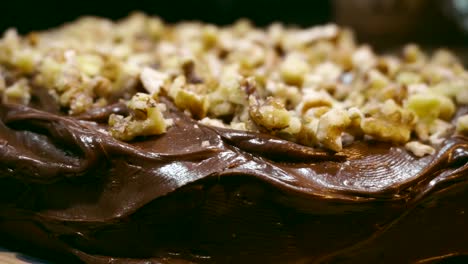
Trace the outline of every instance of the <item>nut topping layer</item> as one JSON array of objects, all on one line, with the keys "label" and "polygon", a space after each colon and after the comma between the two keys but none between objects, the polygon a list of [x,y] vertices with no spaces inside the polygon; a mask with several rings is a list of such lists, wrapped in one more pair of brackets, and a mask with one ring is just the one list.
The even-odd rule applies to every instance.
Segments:
[{"label": "nut topping layer", "polygon": [[400,55],[377,55],[368,45],[357,45],[350,30],[331,25],[302,29],[273,24],[266,28],[256,28],[247,21],[242,20],[230,26],[222,27],[194,22],[171,25],[163,23],[160,19],[137,13],[116,23],[102,18],[86,17],[54,30],[19,36],[14,29],[8,30],[0,41],[0,90],[3,102],[30,104],[32,88],[45,87],[66,114],[75,115],[122,100],[126,101],[130,116],[112,115],[109,120],[109,130],[114,137],[127,141],[139,136],[156,135],[165,132],[171,121],[164,118],[164,104],[159,100],[161,96],[169,97],[179,109],[204,124],[235,129],[267,133],[308,146],[322,147],[335,151],[342,151],[343,143],[366,137],[406,145],[407,149],[418,156],[430,155],[449,133],[468,133],[467,116],[453,120],[458,107],[468,103],[468,73],[454,55],[445,49],[428,54],[415,45],[407,45]]}]

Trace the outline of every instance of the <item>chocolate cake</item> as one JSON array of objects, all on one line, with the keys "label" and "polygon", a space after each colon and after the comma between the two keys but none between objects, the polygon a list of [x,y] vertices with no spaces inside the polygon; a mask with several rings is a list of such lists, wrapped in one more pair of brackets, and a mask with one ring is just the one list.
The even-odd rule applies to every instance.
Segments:
[{"label": "chocolate cake", "polygon": [[444,49],[428,55],[415,45],[406,46],[401,55],[376,55],[369,46],[355,44],[350,30],[331,25],[306,29],[288,28],[276,23],[265,29],[255,28],[245,20],[224,28],[195,22],[167,25],[157,18],[136,14],[122,21],[114,22],[98,18],[84,18],[57,29],[20,36],[13,30],[6,31],[0,45],[0,245],[24,251],[61,263],[428,263],[468,261],[468,74],[454,55]]}]

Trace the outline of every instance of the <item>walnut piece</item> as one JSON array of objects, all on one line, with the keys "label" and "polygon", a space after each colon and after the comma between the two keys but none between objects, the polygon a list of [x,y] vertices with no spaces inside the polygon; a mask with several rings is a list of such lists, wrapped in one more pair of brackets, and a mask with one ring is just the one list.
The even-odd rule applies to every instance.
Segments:
[{"label": "walnut piece", "polygon": [[271,97],[267,98],[266,101],[260,101],[253,96],[249,96],[249,112],[251,117],[257,125],[269,131],[276,131],[284,129],[290,126],[291,119],[291,114],[285,109],[283,104],[279,101]]},{"label": "walnut piece", "polygon": [[29,102],[31,98],[30,91],[31,89],[28,83],[28,80],[23,78],[19,80],[12,85],[8,87],[5,88],[4,92],[3,101],[9,103],[15,103],[27,105]]},{"label": "walnut piece", "polygon": [[361,130],[367,135],[369,135],[378,140],[399,143],[406,143],[410,138],[411,133],[416,121],[416,116],[410,111],[406,110],[399,106],[392,100],[387,100],[384,104],[380,105],[380,104],[374,105],[365,111],[365,113],[371,116],[365,117],[361,122]]},{"label": "walnut piece", "polygon": [[406,149],[411,152],[416,156],[418,157],[422,157],[427,155],[431,155],[435,153],[435,149],[432,147],[428,145],[423,144],[417,141],[411,141],[407,143],[406,142],[405,147]]},{"label": "walnut piece", "polygon": [[158,95],[161,89],[165,84],[165,83],[169,78],[168,74],[161,72],[155,70],[149,67],[144,67],[146,68],[143,68],[140,74],[140,79],[144,87],[148,93]]},{"label": "walnut piece", "polygon": [[165,133],[167,128],[170,124],[170,120],[165,119],[162,113],[165,109],[165,106],[157,103],[150,95],[142,93],[136,93],[126,105],[132,110],[132,114],[126,117],[120,115],[112,114],[109,118],[110,131],[113,137],[125,141],[129,141],[138,136],[142,136],[159,135]]},{"label": "walnut piece", "polygon": [[351,120],[348,115],[347,111],[335,108],[334,108],[329,111],[320,117],[318,124],[317,131],[317,138],[321,144],[322,144],[327,148],[336,151],[340,151],[342,148],[342,134],[345,130],[350,124]]},{"label": "walnut piece", "polygon": [[309,70],[309,66],[306,62],[300,55],[296,54],[289,54],[284,60],[280,67],[281,75],[286,83],[291,85],[302,86],[303,81],[305,76]]},{"label": "walnut piece", "polygon": [[468,114],[466,115],[460,116],[457,120],[456,124],[456,128],[458,132],[466,134],[468,134]]}]

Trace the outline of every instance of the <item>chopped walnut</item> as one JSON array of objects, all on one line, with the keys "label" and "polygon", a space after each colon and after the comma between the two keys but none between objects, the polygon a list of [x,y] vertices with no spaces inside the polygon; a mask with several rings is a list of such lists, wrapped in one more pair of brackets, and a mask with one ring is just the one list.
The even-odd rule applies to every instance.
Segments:
[{"label": "chopped walnut", "polygon": [[468,133],[468,115],[463,115],[458,118],[456,124],[456,128],[458,132],[466,134]]},{"label": "chopped walnut", "polygon": [[371,70],[367,73],[369,84],[369,88],[374,89],[382,89],[389,85],[391,83],[390,82],[389,78],[380,72],[376,70]]},{"label": "chopped walnut", "polygon": [[301,130],[298,135],[298,141],[302,144],[309,146],[316,146],[318,143],[317,132],[319,123],[319,119],[317,118],[306,118],[303,123],[301,129]]},{"label": "chopped walnut", "polygon": [[318,124],[317,131],[317,138],[321,144],[323,144],[327,148],[336,151],[340,151],[342,148],[342,134],[351,122],[351,120],[348,115],[347,111],[335,108],[329,111],[320,117]]},{"label": "chopped walnut", "polygon": [[451,99],[443,95],[435,94],[428,92],[424,93],[419,93],[411,95],[408,99],[406,107],[411,110],[422,120],[427,120],[431,121],[437,118],[441,118],[445,120],[450,120],[455,112],[456,107]]},{"label": "chopped walnut", "polygon": [[458,79],[452,77],[448,80],[444,80],[439,82],[431,87],[431,90],[435,93],[444,95],[451,98],[457,97],[458,94],[463,92],[467,90],[468,85],[468,81],[464,80]]},{"label": "chopped walnut", "polygon": [[80,71],[89,76],[95,76],[99,75],[104,64],[104,63],[103,59],[99,56],[95,54],[84,54],[76,57],[76,60],[77,66],[80,70]]},{"label": "chopped walnut", "polygon": [[217,127],[225,128],[225,126],[222,120],[216,119],[206,117],[198,121],[202,124]]},{"label": "chopped walnut", "polygon": [[352,107],[348,109],[348,115],[350,119],[350,123],[346,130],[351,135],[354,137],[361,137],[364,133],[361,127],[361,123],[364,118],[364,116],[360,109],[356,107]]},{"label": "chopped walnut", "polygon": [[0,70],[0,93],[3,93],[6,88],[6,82],[4,77],[2,73],[1,72]]},{"label": "chopped walnut", "polygon": [[288,105],[295,106],[301,102],[302,96],[299,89],[295,86],[288,85],[283,83],[279,82],[268,81],[266,85],[266,91],[270,93],[274,96],[280,100],[286,105]]},{"label": "chopped walnut", "polygon": [[207,98],[204,94],[207,88],[202,84],[198,85],[192,84],[186,84],[184,76],[179,76],[177,81],[176,79],[170,89],[169,93],[174,102],[176,106],[183,110],[188,110],[191,115],[198,119],[204,118],[206,116],[208,109],[208,103]]},{"label": "chopped walnut", "polygon": [[330,24],[330,25],[319,26],[308,29],[302,30],[295,30],[285,31],[281,39],[284,47],[288,49],[298,49],[305,46],[317,41],[324,40],[329,40],[335,38],[339,32],[339,28],[335,25]]},{"label": "chopped walnut", "polygon": [[23,78],[19,80],[12,85],[8,87],[7,86],[4,92],[4,94],[3,101],[9,103],[15,103],[27,105],[29,102],[31,98],[30,91],[31,89],[28,83],[28,80]]},{"label": "chopped walnut", "polygon": [[144,67],[146,68],[143,68],[140,74],[140,79],[143,85],[147,92],[153,95],[158,95],[161,89],[165,84],[165,83],[169,78],[169,77],[166,73],[160,72],[148,67]]},{"label": "chopped walnut", "polygon": [[289,127],[291,120],[291,114],[285,109],[283,104],[277,100],[271,97],[267,98],[266,101],[260,101],[253,96],[249,96],[249,112],[251,117],[257,125],[269,131],[277,131]]},{"label": "chopped walnut", "polygon": [[468,103],[468,89],[466,88],[464,89],[458,93],[457,92],[456,99],[457,103],[462,104],[463,104],[467,105]]},{"label": "chopped walnut", "polygon": [[422,76],[419,74],[412,71],[402,71],[398,73],[396,77],[396,81],[398,84],[407,85],[417,84],[422,82]]},{"label": "chopped walnut", "polygon": [[40,60],[40,56],[37,52],[32,49],[28,48],[24,48],[26,49],[19,50],[15,52],[15,55],[13,60],[11,63],[18,69],[23,72],[27,74],[30,74],[34,72],[36,65],[39,61]]},{"label": "chopped walnut", "polygon": [[460,62],[459,61],[455,56],[455,55],[449,51],[445,49],[437,49],[439,50],[435,51],[431,59],[431,63],[437,65],[449,67]]},{"label": "chopped walnut", "polygon": [[387,76],[391,78],[393,78],[400,69],[401,67],[400,61],[396,58],[391,56],[381,56],[377,61],[376,69],[378,70]]},{"label": "chopped walnut", "polygon": [[370,47],[366,46],[363,46],[359,48],[352,54],[352,63],[354,67],[361,70],[361,71],[365,71],[375,66],[377,62],[377,60]]},{"label": "chopped walnut", "polygon": [[389,141],[397,143],[406,143],[410,138],[411,132],[416,121],[416,116],[410,111],[406,110],[399,106],[392,100],[388,100],[382,105],[374,105],[369,107],[363,112],[370,117],[365,117],[361,122],[361,130],[367,135],[369,135],[378,140],[385,141]]},{"label": "chopped walnut", "polygon": [[281,75],[286,83],[291,85],[302,86],[303,81],[305,76],[309,70],[309,66],[306,62],[300,55],[296,54],[289,54],[284,60],[280,67]]},{"label": "chopped walnut", "polygon": [[266,58],[265,50],[260,46],[252,41],[249,41],[245,39],[238,42],[236,48],[230,55],[228,60],[238,62],[243,67],[249,69],[254,68],[258,66],[263,64]]},{"label": "chopped walnut", "polygon": [[317,65],[313,71],[313,73],[320,77],[321,81],[327,83],[336,82],[342,73],[342,70],[340,66],[334,63],[330,62],[325,62],[318,65]]},{"label": "chopped walnut", "polygon": [[323,107],[331,108],[332,107],[334,103],[334,99],[327,93],[325,91],[321,91],[317,92],[312,90],[306,90],[308,91],[304,91],[304,94],[302,100],[299,104],[296,109],[296,111],[303,114],[307,112],[308,110],[312,108]]},{"label": "chopped walnut", "polygon": [[431,155],[435,153],[435,149],[432,147],[428,145],[423,144],[417,141],[411,141],[407,143],[406,142],[405,147],[406,149],[411,152],[416,156],[418,157],[422,157],[427,155]]},{"label": "chopped walnut", "polygon": [[243,107],[247,105],[247,92],[242,86],[244,78],[239,74],[237,65],[232,65],[225,68],[220,78],[217,88],[208,95],[208,102],[209,100],[208,110],[211,114],[217,117],[231,115],[235,113],[237,107]]},{"label": "chopped walnut", "polygon": [[425,61],[426,60],[426,56],[417,45],[413,44],[408,44],[410,45],[405,46],[403,50],[403,58],[406,63],[412,64],[421,63]]},{"label": "chopped walnut", "polygon": [[[443,143],[443,142],[448,136],[454,132],[454,125],[450,122],[445,121],[440,119],[435,120],[429,124],[427,134],[428,136],[429,142],[434,146],[438,146]],[[427,136],[421,136],[420,139],[426,139],[428,137]],[[419,131],[416,130],[417,134]]]},{"label": "chopped walnut", "polygon": [[149,94],[138,93],[133,96],[131,100],[127,102],[127,105],[132,111],[131,115],[126,117],[120,115],[112,114],[109,119],[110,133],[111,131],[112,136],[120,140],[129,141],[138,136],[144,136],[157,135],[165,133],[170,120],[164,119],[162,112],[166,108],[162,105],[158,104]]}]

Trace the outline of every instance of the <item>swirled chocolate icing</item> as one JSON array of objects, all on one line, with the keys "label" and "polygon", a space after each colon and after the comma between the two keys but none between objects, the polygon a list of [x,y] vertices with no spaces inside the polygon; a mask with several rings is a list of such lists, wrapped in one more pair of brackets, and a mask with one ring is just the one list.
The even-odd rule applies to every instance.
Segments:
[{"label": "swirled chocolate icing", "polygon": [[302,146],[267,135],[210,127],[199,124],[171,106],[168,113],[176,122],[164,135],[139,139],[130,143],[118,141],[107,134],[105,122],[110,113],[125,112],[125,107],[118,104],[73,117],[60,115],[52,104],[39,100],[39,104],[28,106],[0,104],[0,233],[2,242],[56,260],[81,263],[380,263],[430,263],[445,260],[466,260],[468,250],[468,138],[455,135],[447,139],[434,155],[416,158],[399,146],[371,141],[356,141],[337,154]]}]

